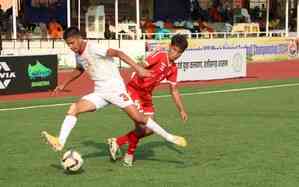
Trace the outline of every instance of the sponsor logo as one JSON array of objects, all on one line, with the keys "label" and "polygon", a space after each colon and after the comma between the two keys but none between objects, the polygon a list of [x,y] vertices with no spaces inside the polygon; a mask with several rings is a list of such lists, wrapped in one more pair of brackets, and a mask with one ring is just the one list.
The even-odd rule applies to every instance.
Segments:
[{"label": "sponsor logo", "polygon": [[122,99],[124,101],[129,101],[129,97],[124,93],[123,93],[119,95]]},{"label": "sponsor logo", "polygon": [[237,72],[241,72],[242,70],[242,55],[240,53],[236,53],[233,57],[232,62],[232,66],[234,71]]},{"label": "sponsor logo", "polygon": [[46,78],[52,74],[52,70],[48,68],[42,64],[38,61],[37,61],[35,65],[31,65],[30,63],[27,70],[29,78],[32,80],[39,78]]},{"label": "sponsor logo", "polygon": [[42,87],[49,86],[50,85],[50,81],[39,81],[37,82],[32,82],[31,85],[32,88],[37,87]]},{"label": "sponsor logo", "polygon": [[6,89],[11,82],[12,80],[16,78],[16,73],[10,69],[10,68],[7,63],[8,62],[0,62],[0,89]]}]

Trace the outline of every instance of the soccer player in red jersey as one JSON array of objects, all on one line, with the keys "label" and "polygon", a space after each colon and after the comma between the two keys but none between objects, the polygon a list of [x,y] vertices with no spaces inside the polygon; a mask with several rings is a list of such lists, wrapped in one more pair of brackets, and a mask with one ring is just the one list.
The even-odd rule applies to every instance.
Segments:
[{"label": "soccer player in red jersey", "polygon": [[[171,38],[171,42],[168,51],[164,51],[160,50],[153,53],[149,55],[146,59],[145,65],[145,69],[150,70],[153,76],[151,77],[141,77],[134,73],[131,78],[127,85],[127,90],[140,112],[144,113],[147,117],[154,118],[154,107],[152,101],[152,93],[155,87],[157,87],[161,82],[161,81],[165,80],[170,84],[169,88],[174,102],[179,112],[181,118],[184,122],[187,120],[188,116],[183,105],[180,95],[177,88],[177,67],[174,61],[179,58],[187,47],[188,43],[186,39],[183,35],[175,35]],[[141,128],[135,123],[135,129],[124,135],[116,138],[109,138],[107,141],[109,145],[109,150],[110,156],[112,160],[117,160],[117,155],[120,151],[120,147],[125,144],[128,144],[128,149],[123,159],[124,165],[129,167],[133,165],[134,153],[137,147],[139,140],[154,133],[150,129],[146,128]]]},{"label": "soccer player in red jersey", "polygon": [[51,147],[56,151],[62,151],[72,130],[77,125],[78,117],[87,112],[92,112],[112,104],[122,109],[133,120],[135,124],[144,126],[152,130],[166,140],[179,146],[184,147],[188,144],[187,143],[184,137],[174,135],[167,132],[157,123],[152,119],[139,112],[136,106],[130,97],[128,93],[117,68],[113,63],[113,57],[117,57],[121,59],[137,71],[140,76],[151,76],[150,72],[137,64],[125,54],[123,52],[113,49],[104,49],[83,39],[79,29],[75,27],[69,27],[64,34],[64,38],[68,46],[76,55],[76,59],[77,67],[69,79],[54,90],[54,93],[61,91],[72,82],[80,77],[85,71],[89,76],[89,77],[94,83],[94,91],[81,98],[70,106],[64,120],[61,125],[59,136],[54,136],[45,131],[42,132],[42,136]]}]

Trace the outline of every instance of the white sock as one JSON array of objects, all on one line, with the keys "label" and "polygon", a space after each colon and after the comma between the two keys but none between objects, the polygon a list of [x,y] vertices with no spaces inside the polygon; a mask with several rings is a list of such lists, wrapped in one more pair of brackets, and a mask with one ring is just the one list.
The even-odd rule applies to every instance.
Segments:
[{"label": "white sock", "polygon": [[149,118],[146,124],[146,127],[150,129],[154,132],[162,137],[168,141],[172,142],[174,139],[173,135],[169,133],[165,130],[158,124],[153,120],[150,118]]},{"label": "white sock", "polygon": [[77,121],[77,117],[71,115],[67,115],[64,120],[61,126],[59,137],[59,142],[63,145],[64,145],[67,139],[70,134],[71,131],[75,125]]}]

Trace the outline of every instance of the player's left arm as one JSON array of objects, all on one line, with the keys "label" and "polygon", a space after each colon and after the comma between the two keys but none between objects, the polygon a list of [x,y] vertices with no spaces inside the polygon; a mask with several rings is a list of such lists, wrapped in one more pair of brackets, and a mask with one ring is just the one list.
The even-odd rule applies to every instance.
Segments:
[{"label": "player's left arm", "polygon": [[170,84],[169,86],[171,95],[173,100],[180,115],[181,118],[185,123],[188,119],[188,115],[183,104],[181,97],[176,84]]},{"label": "player's left arm", "polygon": [[147,70],[142,66],[136,63],[135,61],[122,51],[110,48],[109,48],[106,55],[110,57],[117,57],[121,59],[123,61],[129,65],[142,77],[149,77],[151,76],[151,72]]}]

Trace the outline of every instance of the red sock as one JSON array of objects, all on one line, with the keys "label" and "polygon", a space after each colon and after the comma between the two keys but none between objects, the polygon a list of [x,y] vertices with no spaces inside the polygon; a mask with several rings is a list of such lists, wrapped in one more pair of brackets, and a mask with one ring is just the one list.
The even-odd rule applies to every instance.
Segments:
[{"label": "red sock", "polygon": [[127,154],[132,154],[130,155],[134,154],[135,151],[137,147],[139,140],[138,135],[135,131],[131,131],[128,135],[129,139],[129,143],[128,147]]},{"label": "red sock", "polygon": [[134,153],[138,146],[139,140],[143,138],[144,136],[145,138],[146,133],[144,129],[142,129],[142,130],[139,134],[139,135],[134,131],[132,131],[128,134],[130,134],[129,139],[129,144],[127,152],[129,154],[134,154]]},{"label": "red sock", "polygon": [[120,136],[116,138],[116,141],[119,146],[121,146],[125,144],[130,143],[130,135],[132,139],[133,138],[132,142],[133,140],[133,142],[135,141],[134,138],[138,138],[138,134],[136,134],[134,130],[132,131],[131,131],[128,133],[124,135]]},{"label": "red sock", "polygon": [[121,146],[129,142],[129,138],[128,135],[130,134],[128,134],[121,136],[117,137],[116,141],[119,146]]}]

